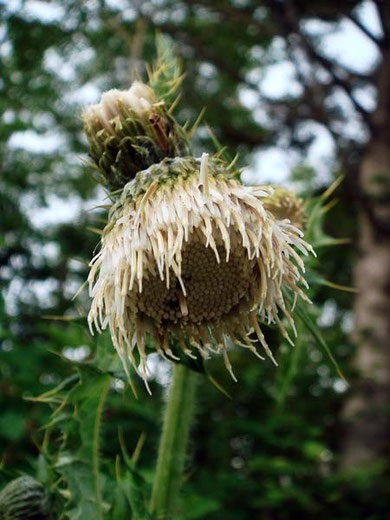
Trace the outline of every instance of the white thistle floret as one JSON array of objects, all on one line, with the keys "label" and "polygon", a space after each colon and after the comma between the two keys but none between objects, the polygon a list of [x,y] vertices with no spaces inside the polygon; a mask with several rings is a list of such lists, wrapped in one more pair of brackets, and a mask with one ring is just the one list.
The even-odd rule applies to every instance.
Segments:
[{"label": "white thistle floret", "polygon": [[89,106],[84,112],[82,117],[86,124],[100,128],[105,129],[114,134],[115,133],[114,122],[116,118],[120,118],[121,114],[121,110],[125,109],[129,110],[142,121],[147,122],[149,116],[154,104],[156,103],[155,94],[152,88],[141,82],[137,81],[131,85],[130,89],[125,90],[112,89],[102,94],[100,103]]},{"label": "white thistle floret", "polygon": [[306,255],[313,249],[302,239],[303,233],[287,221],[276,221],[264,208],[263,200],[271,191],[264,187],[246,187],[234,179],[214,174],[208,163],[208,157],[205,153],[192,175],[184,177],[179,176],[172,182],[161,182],[156,178],[139,197],[127,197],[126,188],[103,236],[101,250],[92,261],[89,282],[92,303],[88,318],[91,331],[95,328],[99,332],[109,326],[114,345],[127,370],[127,361],[136,366],[134,351],[137,347],[140,357],[140,373],[146,383],[146,342],[149,337],[159,353],[168,358],[176,358],[169,345],[175,338],[185,354],[194,358],[194,349],[207,358],[210,352],[222,352],[227,368],[235,380],[227,354],[228,346],[233,343],[249,349],[260,358],[255,345],[259,342],[267,355],[276,363],[263,335],[259,322],[276,323],[285,337],[292,342],[279,316],[280,310],[295,331],[292,318],[285,304],[282,289],[287,288],[296,296],[308,300],[299,285],[308,287],[303,277],[304,265],[296,249]]}]

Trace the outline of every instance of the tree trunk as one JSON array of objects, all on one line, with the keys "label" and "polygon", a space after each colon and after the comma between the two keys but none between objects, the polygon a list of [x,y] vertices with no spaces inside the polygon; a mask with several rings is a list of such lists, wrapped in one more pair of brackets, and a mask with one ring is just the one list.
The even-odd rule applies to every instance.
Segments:
[{"label": "tree trunk", "polygon": [[[359,220],[359,246],[355,272],[355,284],[358,291],[355,303],[355,322],[353,338],[357,345],[356,363],[357,379],[353,382],[344,410],[346,429],[343,448],[342,465],[343,469],[357,469],[364,464],[379,462],[390,454],[390,49],[387,43],[382,52],[382,62],[378,70],[378,100],[377,107],[371,118],[371,138],[367,146],[360,168],[359,189],[361,202]],[[389,17],[390,24],[390,9],[387,9]]]}]

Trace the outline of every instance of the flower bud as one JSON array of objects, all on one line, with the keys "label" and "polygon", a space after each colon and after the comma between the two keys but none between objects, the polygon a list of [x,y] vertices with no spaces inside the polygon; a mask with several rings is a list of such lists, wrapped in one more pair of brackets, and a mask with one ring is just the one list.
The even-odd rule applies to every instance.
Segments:
[{"label": "flower bud", "polygon": [[281,220],[288,219],[292,225],[302,230],[304,228],[306,220],[306,216],[302,200],[295,195],[295,193],[282,187],[275,187],[273,193],[264,199],[264,207],[273,215],[276,220]]},{"label": "flower bud", "polygon": [[152,88],[138,81],[125,91],[113,89],[103,94],[100,103],[88,107],[83,114],[84,127],[90,146],[90,154],[97,166],[104,182],[113,190],[120,189],[135,176],[138,171],[143,170],[167,157],[172,157],[189,154],[189,146],[184,132],[167,110],[163,102],[158,102]]},{"label": "flower bud", "polygon": [[43,486],[32,477],[25,475],[9,482],[5,488],[0,492],[0,518],[6,520],[28,520],[39,519],[44,520],[49,518],[47,500],[44,491]]}]

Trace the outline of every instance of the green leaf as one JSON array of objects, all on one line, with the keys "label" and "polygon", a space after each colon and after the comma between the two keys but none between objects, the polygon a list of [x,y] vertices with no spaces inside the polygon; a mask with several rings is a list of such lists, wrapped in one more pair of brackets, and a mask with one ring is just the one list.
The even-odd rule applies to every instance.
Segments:
[{"label": "green leaf", "polygon": [[318,328],[309,315],[304,309],[301,304],[297,303],[295,308],[295,312],[310,332],[320,347],[324,350],[334,367],[337,373],[342,380],[348,385],[348,384],[337,362],[325,341],[321,333]]},{"label": "green leaf", "polygon": [[147,483],[141,474],[136,470],[135,463],[136,456],[133,456],[134,461],[129,457],[121,431],[119,437],[123,456],[126,466],[126,470],[125,477],[120,479],[118,483],[127,499],[132,511],[133,517],[136,520],[147,520],[151,519],[147,507],[148,500]]},{"label": "green leaf", "polygon": [[356,293],[357,290],[353,287],[346,286],[335,283],[325,279],[324,277],[317,273],[311,270],[307,270],[306,279],[310,286],[314,285],[325,286],[329,287],[333,289],[342,291]]},{"label": "green leaf", "polygon": [[69,420],[66,448],[61,452],[56,465],[57,470],[63,475],[68,486],[73,507],[68,513],[68,517],[72,520],[78,520],[90,518],[103,519],[103,507],[101,478],[99,470],[99,442],[101,422],[104,402],[109,388],[110,376],[93,372],[79,368],[80,376],[80,382],[68,393],[68,402],[74,406],[74,412]]},{"label": "green leaf", "polygon": [[147,509],[147,498],[146,483],[143,477],[134,469],[128,468],[125,477],[120,481],[120,486],[130,505],[134,520],[147,520],[151,519]]}]

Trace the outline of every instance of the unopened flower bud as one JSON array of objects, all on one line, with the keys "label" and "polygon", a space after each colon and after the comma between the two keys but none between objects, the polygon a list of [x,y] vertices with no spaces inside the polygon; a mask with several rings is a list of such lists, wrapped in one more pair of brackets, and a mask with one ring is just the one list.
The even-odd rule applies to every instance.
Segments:
[{"label": "unopened flower bud", "polygon": [[264,199],[264,207],[273,215],[276,220],[281,220],[288,219],[292,225],[302,230],[304,228],[306,220],[306,216],[302,200],[296,196],[294,192],[282,187],[275,187],[273,193]]},{"label": "unopened flower bud", "polygon": [[0,519],[9,520],[29,520],[38,519],[45,520],[49,518],[48,503],[43,486],[32,477],[25,475],[9,482],[0,494]]},{"label": "unopened flower bud", "polygon": [[90,154],[99,169],[105,183],[113,190],[121,188],[135,176],[137,172],[159,162],[165,157],[174,157],[178,155],[187,155],[190,149],[184,132],[167,110],[163,102],[158,102],[152,88],[138,81],[125,91],[113,89],[103,94],[100,103],[88,107],[83,114],[84,127],[90,146]]}]

